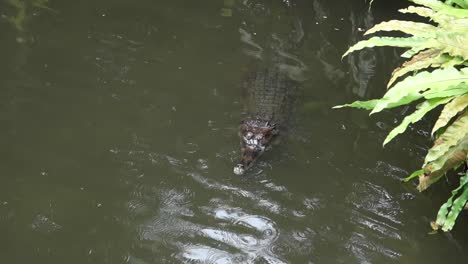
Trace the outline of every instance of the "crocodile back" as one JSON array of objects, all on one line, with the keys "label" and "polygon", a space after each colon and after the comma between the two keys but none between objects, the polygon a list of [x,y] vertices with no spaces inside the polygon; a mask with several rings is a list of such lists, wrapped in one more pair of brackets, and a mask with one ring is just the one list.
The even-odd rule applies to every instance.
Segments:
[{"label": "crocodile back", "polygon": [[297,83],[288,78],[284,73],[274,67],[269,68],[263,68],[259,70],[251,71],[244,80],[243,86],[245,93],[245,108],[246,119],[255,120],[273,123],[280,127],[285,126],[285,123],[291,114],[297,91]]}]

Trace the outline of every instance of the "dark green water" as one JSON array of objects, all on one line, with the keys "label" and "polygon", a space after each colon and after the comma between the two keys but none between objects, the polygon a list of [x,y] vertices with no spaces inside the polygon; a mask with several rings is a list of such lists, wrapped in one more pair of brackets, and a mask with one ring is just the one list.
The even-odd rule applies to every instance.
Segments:
[{"label": "dark green water", "polygon": [[[49,10],[30,6],[35,1],[27,1],[26,20],[16,26],[6,21],[20,11],[5,1],[0,5],[0,136],[0,263],[271,263],[464,263],[468,250],[468,222],[462,219],[451,234],[428,235],[430,223],[449,190],[442,185],[421,195],[411,186],[399,182],[420,164],[429,145],[428,134],[430,122],[424,121],[383,149],[380,142],[408,109],[400,109],[370,118],[363,111],[331,110],[330,106],[361,98],[371,98],[381,94],[391,69],[398,65],[398,51],[380,49],[363,51],[341,61],[341,56],[348,46],[361,38],[361,30],[395,15],[394,11],[404,3],[377,3],[370,12],[363,1],[182,1],[117,0],[113,1],[63,1],[51,1]],[[302,91],[291,131],[280,144],[267,153],[246,177],[235,176],[231,171],[240,154],[237,132],[242,110],[240,84],[243,70],[254,61],[262,63],[266,60],[254,58],[269,52],[283,52],[285,69],[301,84]]]}]

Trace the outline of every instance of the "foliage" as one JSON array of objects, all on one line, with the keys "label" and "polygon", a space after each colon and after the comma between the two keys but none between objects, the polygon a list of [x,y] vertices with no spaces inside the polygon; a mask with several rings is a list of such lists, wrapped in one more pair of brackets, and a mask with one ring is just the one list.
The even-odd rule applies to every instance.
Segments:
[{"label": "foliage", "polygon": [[[452,191],[452,195],[447,202],[442,205],[438,212],[436,222],[432,224],[435,229],[442,227],[442,230],[447,231],[451,230],[455,223],[456,218],[466,204],[468,200],[468,171],[464,176],[460,178],[460,186]],[[461,195],[453,201],[454,197],[463,189],[463,191]]]},{"label": "foliage", "polygon": [[[387,109],[410,104],[419,101],[414,112],[406,116],[401,123],[389,133],[383,144],[387,144],[399,134],[404,132],[408,126],[420,120],[430,111],[439,106],[445,105],[430,134],[435,134],[436,139],[433,146],[428,152],[421,170],[416,171],[404,181],[419,177],[418,190],[422,191],[441,178],[450,170],[455,169],[468,161],[468,9],[468,0],[453,0],[449,1],[429,0],[408,0],[418,5],[399,10],[402,13],[411,13],[427,18],[436,24],[397,20],[386,21],[376,25],[367,31],[365,35],[381,32],[397,31],[407,34],[403,37],[385,37],[375,36],[357,43],[348,49],[343,57],[352,52],[370,47],[385,46],[399,47],[408,49],[401,56],[408,59],[402,66],[394,70],[388,84],[389,89],[382,98],[366,101],[359,101],[335,107],[351,107],[371,110],[371,114]],[[433,227],[447,231],[451,230],[459,213],[468,201],[468,174],[460,178],[460,186],[452,192],[452,197],[440,208],[439,213]]]}]

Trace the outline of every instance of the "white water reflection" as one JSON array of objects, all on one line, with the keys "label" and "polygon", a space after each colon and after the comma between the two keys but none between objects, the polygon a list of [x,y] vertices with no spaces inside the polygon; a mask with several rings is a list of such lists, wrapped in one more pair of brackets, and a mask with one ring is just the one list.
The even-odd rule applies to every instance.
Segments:
[{"label": "white water reflection", "polygon": [[267,209],[270,213],[280,214],[283,210],[279,204],[273,201],[259,197],[259,196],[247,190],[233,186],[225,185],[208,179],[197,173],[189,173],[188,175],[192,177],[195,181],[201,184],[206,188],[212,189],[220,191],[227,191],[233,194],[246,198],[255,202],[255,204],[264,209]]},{"label": "white water reflection", "polygon": [[[256,263],[256,261],[261,260],[271,263],[287,263],[278,256],[272,250],[279,235],[278,231],[271,219],[263,216],[245,214],[240,208],[216,208],[207,214],[219,221],[218,228],[207,227],[200,230],[199,235],[222,244],[217,246],[226,250],[212,248],[206,245],[200,245],[186,244],[181,247],[181,252],[179,257],[188,261],[197,261],[200,263]],[[233,231],[237,229],[243,231]]]},{"label": "white water reflection", "polygon": [[[290,257],[294,256],[304,261],[326,260],[348,263],[344,260],[360,263],[371,263],[388,260],[398,261],[403,255],[411,240],[401,230],[405,227],[402,221],[401,196],[390,192],[375,182],[357,179],[353,185],[343,191],[343,197],[319,191],[313,195],[302,195],[272,179],[261,178],[263,174],[244,183],[237,183],[230,181],[222,181],[205,176],[208,170],[199,166],[207,160],[199,157],[192,161],[161,154],[132,151],[130,153],[140,153],[137,160],[143,161],[146,154],[147,162],[169,169],[174,174],[171,178],[182,177],[184,184],[177,187],[176,182],[164,183],[164,186],[138,185],[128,206],[129,213],[134,215],[131,221],[139,222],[137,230],[143,248],[155,255],[162,249],[174,251],[170,258],[175,258],[184,263],[303,263],[290,261]],[[405,173],[400,168],[379,161],[376,167],[362,170],[366,175],[389,174],[388,180],[397,182],[399,177],[394,175]],[[339,250],[340,257],[330,255],[330,249]],[[191,187],[185,188],[186,183]],[[136,175],[140,173],[133,170]]]},{"label": "white water reflection", "polygon": [[[148,249],[153,252],[161,246],[166,247],[177,247],[179,252],[175,255],[179,259],[188,263],[256,263],[260,258],[268,263],[287,263],[274,253],[279,232],[275,224],[269,217],[245,213],[242,208],[230,207],[222,200],[218,200],[216,208],[212,205],[199,208],[201,215],[194,215],[185,200],[185,195],[172,190],[163,192],[161,197],[163,201],[157,215],[141,224],[138,230],[140,241],[151,242]],[[210,217],[211,225],[195,223],[201,216],[205,222]],[[199,243],[204,240],[206,244]]]},{"label": "white water reflection", "polygon": [[188,245],[182,246],[182,252],[179,257],[183,261],[188,261],[197,263],[216,264],[247,263],[245,257],[238,254],[232,254],[226,251],[221,250],[203,245],[198,244],[194,245]]}]

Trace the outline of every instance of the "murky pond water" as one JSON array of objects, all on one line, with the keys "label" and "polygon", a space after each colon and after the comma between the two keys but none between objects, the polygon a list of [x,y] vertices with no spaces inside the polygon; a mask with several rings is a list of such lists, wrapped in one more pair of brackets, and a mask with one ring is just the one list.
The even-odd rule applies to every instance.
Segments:
[{"label": "murky pond water", "polygon": [[[3,2],[0,10],[3,20],[0,24],[0,143],[1,172],[0,197],[0,258],[2,263],[406,263],[463,263],[468,251],[467,220],[460,221],[452,234],[429,235],[429,224],[445,196],[437,192],[417,193],[412,185],[402,185],[399,181],[419,165],[428,146],[429,123],[423,122],[384,149],[380,146],[386,134],[407,109],[384,113],[369,119],[367,113],[348,110],[330,110],[331,106],[360,98],[370,98],[381,94],[389,73],[399,62],[398,52],[390,49],[365,50],[341,61],[341,56],[348,46],[361,38],[362,31],[377,22],[395,15],[394,11],[406,3],[378,3],[369,11],[364,1],[236,1],[144,1],[115,0],[111,1],[52,1],[47,9],[36,7],[44,1],[27,1],[26,9]],[[300,99],[291,120],[291,128],[278,145],[264,155],[248,175],[240,177],[233,174],[232,169],[240,154],[237,132],[242,110],[240,83],[247,64],[266,63],[267,54],[283,54],[282,68],[301,85]],[[7,21],[24,11],[26,20],[17,19],[16,25]]]}]

